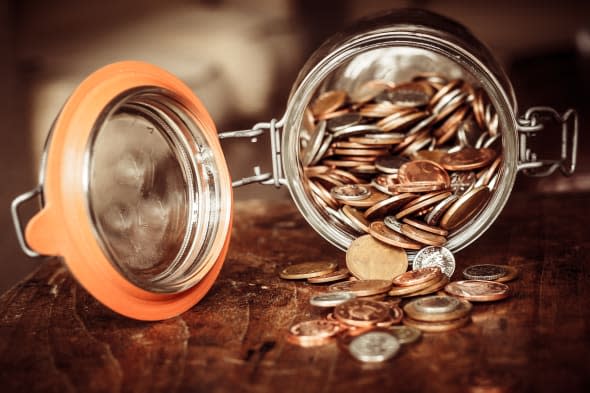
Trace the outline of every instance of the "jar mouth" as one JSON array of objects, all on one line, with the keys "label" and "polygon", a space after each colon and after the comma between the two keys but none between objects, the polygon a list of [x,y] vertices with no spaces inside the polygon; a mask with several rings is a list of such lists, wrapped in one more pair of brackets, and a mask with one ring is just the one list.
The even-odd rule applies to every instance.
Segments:
[{"label": "jar mouth", "polygon": [[[501,82],[491,70],[476,56],[450,38],[429,29],[404,26],[396,26],[388,28],[374,29],[355,36],[334,46],[303,76],[291,95],[285,119],[285,135],[283,139],[283,164],[292,197],[305,218],[315,230],[336,247],[345,250],[358,235],[329,214],[313,200],[305,181],[299,150],[299,141],[306,108],[319,92],[337,89],[350,91],[369,80],[380,79],[393,82],[403,81],[413,74],[427,72],[436,72],[450,79],[462,79],[484,90],[497,114],[502,144],[502,161],[494,191],[483,210],[467,224],[451,234],[446,245],[453,252],[459,251],[477,239],[492,223],[505,205],[513,186],[517,169],[517,135],[514,111],[516,106],[511,86]],[[412,260],[416,253],[409,251],[409,256]]]},{"label": "jar mouth", "polygon": [[84,179],[88,216],[98,242],[110,263],[128,280],[141,288],[152,292],[175,293],[193,286],[210,270],[210,257],[214,238],[220,229],[220,219],[222,192],[220,173],[215,157],[211,153],[211,147],[196,119],[175,97],[174,92],[148,86],[125,91],[111,101],[97,118],[88,142],[85,157]]}]

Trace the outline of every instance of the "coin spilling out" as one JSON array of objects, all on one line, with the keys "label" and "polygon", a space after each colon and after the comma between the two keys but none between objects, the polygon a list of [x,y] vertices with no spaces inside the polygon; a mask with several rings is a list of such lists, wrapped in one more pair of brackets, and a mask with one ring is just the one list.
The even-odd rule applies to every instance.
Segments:
[{"label": "coin spilling out", "polygon": [[463,270],[463,275],[466,279],[471,280],[484,280],[493,281],[499,279],[507,274],[507,270],[503,266],[490,264],[479,264],[470,266]]},{"label": "coin spilling out", "polygon": [[420,269],[425,267],[438,266],[445,275],[450,278],[454,272],[455,268],[455,259],[452,253],[444,247],[429,246],[422,249],[415,256],[413,263],[413,269]]},{"label": "coin spilling out", "polygon": [[399,297],[411,297],[433,293],[439,290],[447,284],[448,280],[447,276],[443,274],[439,266],[418,269],[407,272],[397,277],[393,281],[393,286],[388,293],[390,296]]},{"label": "coin spilling out", "polygon": [[[503,171],[501,133],[499,118],[485,91],[480,87],[459,79],[450,79],[434,74],[427,77],[418,74],[404,81],[369,80],[355,86],[351,91],[321,89],[311,101],[303,116],[299,140],[300,158],[303,168],[305,189],[314,205],[353,237],[368,233],[380,242],[410,250],[417,250],[425,246],[445,246],[448,236],[452,236],[475,219],[488,203]],[[388,215],[407,224],[403,232],[390,227],[398,236],[389,234],[377,225],[370,230],[373,222],[383,222]]]},{"label": "coin spilling out", "polygon": [[401,248],[382,243],[376,240],[371,235],[365,235],[359,237],[352,242],[346,254],[346,264],[350,272],[356,277],[362,280],[369,280],[373,279],[380,280],[391,280],[408,269],[408,259],[405,251]]},{"label": "coin spilling out", "polygon": [[472,305],[469,301],[449,296],[429,296],[414,300],[406,304],[403,308],[406,316],[416,321],[427,322],[447,322],[463,318],[469,315],[472,309]]},{"label": "coin spilling out", "polygon": [[329,292],[312,296],[310,299],[310,304],[314,306],[321,307],[334,307],[356,298],[355,294],[351,292]]},{"label": "coin spilling out", "polygon": [[322,276],[330,273],[336,270],[338,264],[331,262],[306,262],[289,266],[283,269],[279,272],[279,276],[284,279],[295,280],[302,279],[306,279],[314,277]]},{"label": "coin spilling out", "polygon": [[355,280],[353,281],[346,281],[333,284],[328,287],[330,291],[337,291],[352,292],[358,297],[363,297],[376,295],[385,293],[391,289],[391,282],[388,280]]},{"label": "coin spilling out", "polygon": [[347,268],[342,268],[323,275],[307,278],[307,281],[312,284],[320,284],[333,282],[340,281],[346,279],[350,277],[350,273]]},{"label": "coin spilling out", "polygon": [[464,280],[450,283],[445,287],[445,291],[451,295],[475,302],[484,302],[502,300],[510,295],[510,289],[508,285],[494,281],[478,280]]},{"label": "coin spilling out", "polygon": [[362,334],[354,338],[350,343],[348,347],[350,354],[358,360],[364,362],[383,362],[393,357],[400,350],[400,343],[394,335],[386,332],[374,331]]}]

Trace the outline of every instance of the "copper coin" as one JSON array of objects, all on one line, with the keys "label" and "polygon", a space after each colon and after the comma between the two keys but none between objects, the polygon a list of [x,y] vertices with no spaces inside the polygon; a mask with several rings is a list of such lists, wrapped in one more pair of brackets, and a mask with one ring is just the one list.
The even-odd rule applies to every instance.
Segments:
[{"label": "copper coin", "polygon": [[[408,317],[418,321],[434,322],[454,320],[467,316],[472,311],[472,304],[467,300],[455,298],[451,296],[430,296],[417,299],[407,303],[404,307],[404,311]],[[434,312],[421,310],[419,304],[422,303],[426,304],[434,310],[436,309],[436,305],[449,305],[453,307],[444,311],[436,311]],[[453,301],[457,303],[451,305]]]},{"label": "copper coin", "polygon": [[403,321],[403,324],[420,330],[424,332],[432,333],[436,333],[445,332],[457,329],[463,327],[469,323],[472,318],[468,315],[454,320],[446,321],[432,322],[418,321],[414,319],[406,317]]},{"label": "copper coin", "polygon": [[518,277],[519,272],[518,269],[512,266],[506,265],[500,265],[507,271],[506,275],[499,278],[494,281],[501,282],[508,282],[513,280]]},{"label": "copper coin", "polygon": [[370,224],[369,229],[369,234],[374,237],[378,240],[389,245],[399,247],[406,249],[418,250],[422,248],[422,244],[416,242],[394,231],[389,228],[381,221],[375,221]]},{"label": "copper coin", "polygon": [[352,91],[350,95],[353,102],[360,103],[364,103],[370,101],[378,95],[387,89],[391,86],[391,82],[380,80],[371,80],[362,84]]},{"label": "copper coin", "polygon": [[404,314],[403,310],[398,306],[389,306],[388,304],[384,303],[389,309],[389,314],[387,318],[382,321],[377,322],[376,326],[381,327],[387,327],[398,324],[403,320]]},{"label": "copper coin", "polygon": [[370,235],[363,235],[352,241],[346,253],[346,264],[350,272],[356,277],[362,280],[369,280],[373,279],[384,280],[390,280],[407,270],[408,264],[407,254],[403,249],[385,244],[376,240]]},{"label": "copper coin", "polygon": [[446,169],[456,171],[463,171],[477,169],[485,167],[492,163],[497,154],[494,150],[485,148],[476,149],[474,148],[466,147],[454,153],[449,153],[441,159],[441,165]]},{"label": "copper coin", "polygon": [[362,117],[357,113],[347,113],[341,116],[334,117],[327,121],[327,128],[333,132],[339,131],[358,124]]},{"label": "copper coin", "polygon": [[334,317],[341,322],[353,326],[358,326],[362,327],[373,326],[389,317],[389,308],[383,304],[375,301],[360,299],[354,299],[337,306],[334,310]]},{"label": "copper coin", "polygon": [[347,98],[347,94],[345,91],[337,90],[323,92],[319,97],[315,99],[310,108],[315,117],[319,115],[335,111],[339,108],[345,103]]},{"label": "copper coin", "polygon": [[294,280],[297,279],[304,279],[321,276],[332,272],[336,270],[338,264],[331,262],[307,262],[303,263],[300,263],[283,268],[279,273],[279,276],[284,279]]},{"label": "copper coin", "polygon": [[311,320],[298,323],[290,327],[287,337],[287,341],[294,344],[306,347],[309,347],[323,345],[329,342],[332,337],[333,337],[344,330],[338,322],[317,319],[319,320]]},{"label": "copper coin", "polygon": [[438,149],[434,149],[436,150],[421,150],[414,153],[413,152],[412,158],[416,160],[427,160],[440,164],[442,159],[447,153],[446,151]]},{"label": "copper coin", "polygon": [[333,197],[330,192],[325,189],[322,185],[314,181],[308,182],[309,187],[313,193],[315,195],[328,206],[335,209],[338,208],[338,202]]},{"label": "copper coin", "polygon": [[368,145],[372,145],[379,146],[383,145],[387,146],[400,143],[405,139],[405,134],[396,132],[379,132],[381,133],[370,134],[366,134],[362,136],[354,137],[349,138],[350,141]]},{"label": "copper coin", "polygon": [[391,296],[401,296],[412,295],[432,286],[436,284],[436,285],[440,284],[445,277],[441,272],[431,279],[422,283],[416,284],[409,286],[396,286],[392,287],[388,293]]},{"label": "copper coin", "polygon": [[368,233],[370,224],[368,220],[367,220],[362,212],[353,207],[345,204],[342,208],[342,212],[352,221],[353,225],[359,229],[360,231]]},{"label": "copper coin", "polygon": [[452,193],[448,192],[443,192],[441,193],[437,193],[432,196],[425,199],[420,202],[415,204],[408,207],[406,206],[398,213],[395,216],[398,220],[431,206],[447,198]]},{"label": "copper coin", "polygon": [[397,193],[417,193],[430,192],[449,189],[449,187],[446,183],[442,182],[424,181],[417,181],[410,183],[399,183],[393,184],[389,186],[389,191]]},{"label": "copper coin", "polygon": [[350,109],[346,108],[344,109],[343,109],[331,112],[327,112],[317,115],[316,118],[318,121],[321,120],[328,120],[336,118],[341,117],[349,113],[350,113]]},{"label": "copper coin", "polygon": [[481,186],[470,191],[461,196],[457,201],[452,204],[442,217],[439,225],[444,229],[451,231],[456,229],[462,226],[478,213],[490,197],[490,192],[489,188],[485,186]]},{"label": "copper coin", "polygon": [[325,159],[321,162],[325,165],[336,167],[351,168],[361,165],[363,163],[356,161],[345,160],[333,159]]},{"label": "copper coin", "polygon": [[391,102],[385,101],[373,104],[366,104],[361,107],[359,111],[360,114],[365,117],[372,117],[381,118],[386,117],[400,110],[399,106],[393,105]]},{"label": "copper coin", "polygon": [[410,201],[418,197],[417,195],[409,193],[402,193],[383,200],[375,204],[365,211],[364,216],[369,219],[384,216],[390,212],[395,211],[406,204]]},{"label": "copper coin", "polygon": [[449,283],[445,288],[445,291],[451,295],[460,297],[471,301],[480,302],[495,301],[503,299],[510,295],[510,288],[505,284],[493,281],[477,280],[466,280]]},{"label": "copper coin", "polygon": [[417,182],[424,182],[443,183],[450,187],[450,177],[444,168],[440,165],[433,161],[423,160],[415,160],[404,164],[399,168],[398,175],[398,179],[400,183],[405,184]]},{"label": "copper coin", "polygon": [[397,156],[382,156],[384,157],[379,157],[375,163],[376,167],[382,172],[390,174],[397,174],[400,167],[409,161],[406,158]]},{"label": "copper coin", "polygon": [[438,224],[440,220],[447,210],[457,201],[459,197],[454,194],[435,205],[431,211],[426,215],[425,220],[428,225],[432,227]]},{"label": "copper coin", "polygon": [[424,222],[408,218],[404,218],[403,221],[405,223],[413,226],[424,231],[428,232],[442,236],[446,236],[448,235],[448,231],[438,227],[425,224]]},{"label": "copper coin", "polygon": [[351,156],[380,156],[388,154],[388,151],[384,149],[352,149],[338,148],[334,149],[334,153],[338,155]]},{"label": "copper coin", "polygon": [[426,245],[438,246],[442,246],[446,243],[447,239],[443,236],[439,235],[419,229],[414,226],[406,224],[402,224],[401,227],[402,234],[413,240]]},{"label": "copper coin", "polygon": [[503,266],[490,264],[480,264],[476,265],[472,265],[468,267],[463,270],[463,276],[468,280],[485,280],[494,281],[506,275],[507,271]]},{"label": "copper coin", "polygon": [[311,277],[306,280],[310,283],[316,284],[332,282],[339,281],[346,279],[350,276],[350,272],[346,268],[342,268],[329,273],[315,277]]},{"label": "copper coin", "polygon": [[371,149],[375,147],[366,144],[353,142],[349,141],[337,141],[332,143],[331,147],[335,148],[354,149]]},{"label": "copper coin", "polygon": [[425,267],[425,268],[414,270],[408,271],[394,278],[392,282],[394,285],[403,286],[411,286],[422,283],[431,281],[432,279],[440,277],[442,273],[439,267]]},{"label": "copper coin", "polygon": [[431,294],[443,289],[449,282],[449,278],[445,275],[443,275],[440,279],[440,280],[425,288],[413,293],[402,296],[405,297],[411,297],[427,295]]},{"label": "copper coin", "polygon": [[341,282],[333,284],[328,287],[330,291],[338,291],[351,292],[360,297],[370,296],[385,293],[391,288],[391,282],[388,280],[357,280],[353,281],[349,281]]}]

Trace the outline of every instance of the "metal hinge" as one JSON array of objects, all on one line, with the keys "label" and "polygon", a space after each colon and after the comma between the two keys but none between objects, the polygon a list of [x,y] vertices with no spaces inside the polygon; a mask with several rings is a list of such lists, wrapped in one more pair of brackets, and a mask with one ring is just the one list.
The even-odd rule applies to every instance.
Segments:
[{"label": "metal hinge", "polygon": [[[518,170],[522,170],[526,175],[537,177],[547,176],[559,169],[563,175],[568,176],[572,175],[576,167],[578,138],[578,117],[577,112],[573,109],[569,109],[561,116],[555,109],[548,107],[533,107],[528,109],[524,115],[518,119],[519,141],[519,157]],[[529,138],[534,137],[536,133],[544,129],[545,125],[551,122],[556,123],[561,126],[561,150],[560,159],[548,160],[539,159],[527,144]]]},{"label": "metal hinge", "polygon": [[271,152],[272,172],[262,172],[259,165],[253,167],[253,175],[232,182],[232,187],[240,187],[247,184],[256,183],[267,185],[273,185],[277,188],[286,184],[286,180],[283,175],[283,169],[281,159],[281,133],[284,121],[283,119],[279,120],[273,119],[269,122],[256,123],[251,129],[223,132],[218,135],[220,140],[234,138],[249,138],[252,143],[258,143],[258,137],[266,132],[270,133],[269,134],[271,145]]}]

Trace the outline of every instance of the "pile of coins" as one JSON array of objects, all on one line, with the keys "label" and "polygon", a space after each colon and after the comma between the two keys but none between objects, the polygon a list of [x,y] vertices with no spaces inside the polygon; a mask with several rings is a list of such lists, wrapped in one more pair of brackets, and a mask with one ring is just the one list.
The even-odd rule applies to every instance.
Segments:
[{"label": "pile of coins", "polygon": [[308,191],[320,210],[331,216],[335,223],[351,233],[367,233],[383,243],[408,250],[418,250],[426,245],[444,246],[448,236],[462,227],[478,214],[487,202],[498,181],[502,150],[498,118],[484,91],[462,80],[448,80],[438,74],[418,75],[408,82],[397,84],[380,80],[367,81],[352,92],[337,90],[323,92],[310,105],[305,114],[300,135],[300,160],[303,166]]},{"label": "pile of coins", "polygon": [[[471,320],[472,302],[485,302],[501,300],[510,295],[510,288],[503,283],[515,279],[518,274],[517,269],[511,266],[486,264],[469,266],[462,273],[467,280],[448,282],[454,271],[454,257],[445,248],[427,247],[424,258],[415,260],[413,270],[403,272],[390,279],[361,279],[350,275],[347,269],[339,268],[334,262],[306,262],[285,267],[278,273],[282,279],[305,280],[309,283],[319,285],[330,283],[322,292],[311,296],[309,304],[327,311],[324,318],[299,322],[290,327],[286,338],[289,343],[304,347],[316,347],[336,342],[356,359],[362,362],[383,362],[395,356],[403,345],[416,342],[421,336],[421,332],[440,333],[466,326]],[[401,303],[412,297],[402,308]]]}]

